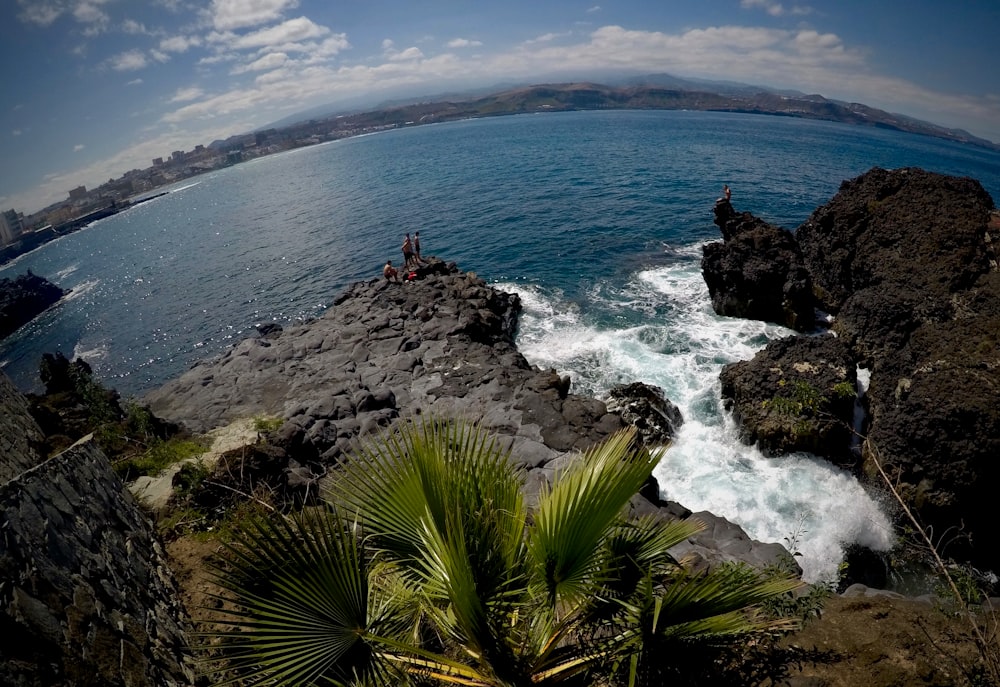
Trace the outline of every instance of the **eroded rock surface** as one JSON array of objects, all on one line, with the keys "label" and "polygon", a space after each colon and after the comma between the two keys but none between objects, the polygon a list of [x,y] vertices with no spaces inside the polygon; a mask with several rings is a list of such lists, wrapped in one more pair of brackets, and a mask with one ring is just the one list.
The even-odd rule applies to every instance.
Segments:
[{"label": "eroded rock surface", "polygon": [[847,461],[856,391],[856,367],[847,349],[839,339],[828,335],[813,337],[792,336],[777,340],[758,353],[753,359],[726,365],[720,375],[723,401],[733,410],[740,423],[741,437],[748,443],[757,443],[765,453],[774,455],[805,451],[841,462]]},{"label": "eroded rock surface", "polygon": [[[885,465],[890,479],[923,521],[935,531],[957,533],[946,553],[995,570],[1000,568],[1000,536],[992,509],[993,488],[1000,474],[1000,274],[997,270],[996,236],[1000,233],[1000,220],[991,197],[977,181],[908,168],[890,171],[876,168],[843,184],[833,200],[816,210],[794,233],[821,307],[836,316],[831,328],[849,352],[848,368],[858,364],[869,369],[867,440],[863,444],[864,471],[876,477],[876,461]],[[742,363],[723,372],[724,393],[732,397],[744,421],[746,439],[780,447],[789,441],[788,431],[768,440],[767,393],[778,393],[765,362],[787,350],[787,343],[770,343],[748,385],[757,388],[758,407],[739,401],[739,394],[756,395],[736,388],[734,374],[754,367]],[[811,429],[808,433],[815,445],[806,449],[824,456],[842,455],[845,432]],[[786,263],[779,257],[775,268],[780,272]]]},{"label": "eroded rock surface", "polygon": [[769,321],[800,331],[810,331],[816,326],[811,280],[793,235],[787,230],[771,225],[748,212],[736,213],[729,201],[723,200],[715,205],[715,223],[722,231],[724,241],[706,244],[703,248],[702,270],[715,312],[720,315]]}]

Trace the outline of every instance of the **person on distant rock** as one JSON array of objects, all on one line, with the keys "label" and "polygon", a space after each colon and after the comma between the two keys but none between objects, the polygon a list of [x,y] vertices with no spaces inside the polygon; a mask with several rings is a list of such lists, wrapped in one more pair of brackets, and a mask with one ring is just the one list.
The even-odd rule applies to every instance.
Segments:
[{"label": "person on distant rock", "polygon": [[404,269],[409,269],[414,261],[413,246],[409,233],[406,233],[404,241],[402,245],[402,250],[404,258],[404,262],[403,265]]},{"label": "person on distant rock", "polygon": [[425,264],[421,256],[420,239],[420,232],[416,231],[414,236],[413,243],[413,252],[415,259],[418,264]]},{"label": "person on distant rock", "polygon": [[731,191],[728,185],[724,184],[723,189],[723,195],[716,200],[716,204],[719,204],[723,202],[730,202],[731,196]]},{"label": "person on distant rock", "polygon": [[383,275],[387,281],[399,281],[398,272],[392,264],[391,260],[387,260],[387,261],[383,268]]}]

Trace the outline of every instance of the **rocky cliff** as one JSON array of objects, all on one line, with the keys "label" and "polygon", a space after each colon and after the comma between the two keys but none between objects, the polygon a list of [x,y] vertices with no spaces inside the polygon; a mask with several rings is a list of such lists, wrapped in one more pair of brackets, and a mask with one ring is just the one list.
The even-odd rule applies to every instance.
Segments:
[{"label": "rocky cliff", "polygon": [[91,442],[81,442],[50,459],[37,453],[35,445],[43,435],[28,413],[26,401],[0,372],[0,515],[3,521],[0,556],[0,684],[29,687],[86,686],[156,687],[194,684],[187,648],[186,617],[153,527],[113,471],[105,455]]},{"label": "rocky cliff", "polygon": [[[1000,570],[1000,534],[993,525],[992,491],[1000,472],[1000,289],[995,240],[1000,228],[992,199],[976,180],[946,176],[912,168],[889,171],[877,168],[844,183],[833,200],[816,210],[795,233],[795,244],[812,281],[814,305],[834,315],[831,329],[847,356],[836,367],[848,367],[844,381],[853,382],[850,366],[863,366],[871,376],[867,394],[862,400],[868,410],[857,468],[875,476],[875,460],[881,461],[906,499],[935,533],[950,532],[947,554]],[[849,432],[823,437],[818,426],[801,423],[813,419],[786,389],[811,385],[819,404],[835,399],[836,379],[817,380],[801,371],[821,369],[844,354],[775,342],[751,361],[723,371],[724,391],[745,424],[744,436],[753,442],[768,437],[764,444],[840,457],[848,452]],[[787,429],[775,429],[772,415],[759,410],[778,406],[791,411]],[[732,256],[744,249],[728,239],[710,250]],[[739,284],[728,300],[751,299],[756,295]],[[785,259],[771,260],[771,271],[786,273]],[[774,369],[790,371],[779,387]]]}]

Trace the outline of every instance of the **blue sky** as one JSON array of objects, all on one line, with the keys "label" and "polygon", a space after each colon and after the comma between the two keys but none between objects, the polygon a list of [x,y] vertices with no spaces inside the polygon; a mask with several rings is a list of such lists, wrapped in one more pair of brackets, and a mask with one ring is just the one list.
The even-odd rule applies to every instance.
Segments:
[{"label": "blue sky", "polygon": [[316,105],[374,103],[402,92],[431,94],[504,83],[535,83],[617,70],[739,81],[815,93],[903,113],[1000,142],[1000,0],[960,0],[950,3],[927,0],[635,0],[576,2],[564,0],[440,1],[397,0],[4,0],[0,9],[0,61],[5,92],[0,113],[0,208],[29,213],[67,197],[69,189],[82,184],[91,188],[172,153],[257,128]]}]

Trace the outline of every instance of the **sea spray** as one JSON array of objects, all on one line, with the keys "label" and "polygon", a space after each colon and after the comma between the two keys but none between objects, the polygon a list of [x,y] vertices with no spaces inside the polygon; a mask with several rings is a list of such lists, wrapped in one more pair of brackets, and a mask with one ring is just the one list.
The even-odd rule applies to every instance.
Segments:
[{"label": "sea spray", "polygon": [[672,446],[665,452],[655,471],[663,496],[696,511],[707,510],[740,524],[751,537],[762,541],[783,543],[797,554],[806,581],[834,581],[846,547],[851,544],[887,551],[894,541],[891,525],[879,506],[851,474],[815,456],[800,453],[770,459],[740,441],[733,418],[721,406],[718,376],[724,364],[750,358],[771,339],[794,334],[781,326],[755,321],[719,317],[713,313],[698,263],[699,245],[673,251],[670,265],[636,272],[623,283],[599,282],[587,293],[585,302],[568,302],[560,291],[524,284],[497,284],[498,288],[519,293],[523,306],[517,345],[531,363],[571,375],[574,391],[603,397],[614,383],[641,381],[660,386],[681,411],[685,420]]}]

